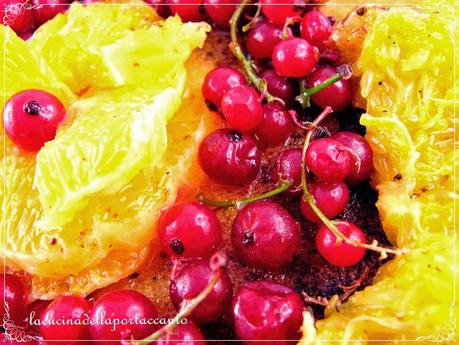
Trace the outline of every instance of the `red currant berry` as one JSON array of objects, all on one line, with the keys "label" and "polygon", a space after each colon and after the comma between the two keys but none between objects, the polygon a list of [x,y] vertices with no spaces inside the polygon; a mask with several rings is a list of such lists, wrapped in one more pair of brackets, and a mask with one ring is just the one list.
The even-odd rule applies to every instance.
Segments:
[{"label": "red currant berry", "polygon": [[[14,321],[14,323],[19,324],[23,321],[26,315],[26,301],[25,290],[24,286],[22,282],[17,276],[10,274],[4,274],[0,282],[0,291],[2,295],[2,304],[3,300],[7,305],[9,310],[10,319]],[[5,308],[2,306],[0,309],[1,320],[4,320]]]},{"label": "red currant berry", "polygon": [[145,2],[154,8],[157,13],[163,18],[166,18],[171,15],[169,7],[167,5],[167,0],[144,0],[144,2]]},{"label": "red currant berry", "polygon": [[264,79],[267,84],[267,90],[272,96],[277,97],[281,99],[285,102],[286,106],[292,105],[294,101],[295,93],[294,87],[291,81],[281,76],[274,70],[266,70],[260,74],[260,78]]},{"label": "red currant berry", "polygon": [[283,144],[294,130],[295,125],[290,115],[283,107],[278,104],[269,103],[263,105],[263,119],[259,125],[254,131],[258,138],[267,146],[271,146],[271,147]]},{"label": "red currant berry", "polygon": [[61,102],[53,95],[45,91],[32,89],[18,92],[10,98],[5,105],[3,111],[3,122],[6,135],[19,147],[25,150],[35,152],[39,151],[46,141],[54,140],[59,123],[65,118],[65,109]]},{"label": "red currant berry", "polygon": [[27,1],[21,0],[0,0],[0,13],[8,17],[9,18],[7,22],[10,27],[18,34],[19,34],[33,30],[35,25],[33,13],[32,9],[26,9],[23,5],[27,5]]},{"label": "red currant berry", "polygon": [[205,99],[209,101],[219,108],[221,101],[224,94],[229,90],[237,86],[246,85],[246,80],[243,74],[237,70],[232,68],[224,67],[218,67],[209,72],[206,76],[204,82],[202,86],[202,93]]},{"label": "red currant berry", "polygon": [[151,345],[201,345],[205,344],[205,340],[199,328],[193,323],[193,322],[189,321],[185,324],[179,324],[168,334],[160,338],[156,342],[152,342]]},{"label": "red currant berry", "polygon": [[183,22],[197,22],[205,20],[205,12],[202,0],[197,1],[183,0],[168,0],[169,8],[173,15],[179,15]]},{"label": "red currant berry", "polygon": [[326,15],[319,11],[314,10],[305,14],[302,19],[301,24],[301,36],[310,43],[315,46],[321,50],[326,49],[328,40],[333,31],[333,27],[329,19]]},{"label": "red currant berry", "polygon": [[[155,306],[152,303],[145,295],[133,290],[121,289],[108,292],[99,298],[94,304],[91,310],[91,318],[90,331],[92,340],[104,340],[104,344],[113,345],[119,345],[121,340],[142,339],[153,333],[157,327],[150,321],[158,316]],[[128,320],[123,324],[119,324],[114,328],[112,323],[116,320]]]},{"label": "red currant berry", "polygon": [[[316,238],[316,245],[319,252],[326,261],[335,266],[344,267],[353,266],[362,260],[366,252],[365,248],[348,244],[343,241],[338,243],[336,237],[330,229],[324,224],[319,229]],[[345,221],[333,222],[340,232],[349,239],[357,241],[361,243],[366,243],[366,237],[362,230],[352,223]]]},{"label": "red currant berry", "polygon": [[42,5],[33,9],[33,14],[37,25],[41,25],[53,18],[58,14],[64,12],[68,9],[69,5],[69,1],[65,0],[32,0],[33,5],[37,6]]},{"label": "red currant berry", "polygon": [[263,118],[263,108],[259,100],[259,94],[251,87],[244,85],[237,86],[227,91],[223,96],[221,102],[221,110],[225,118],[227,123],[232,128],[244,132],[250,131],[257,127],[261,122]]},{"label": "red currant berry", "polygon": [[294,255],[298,251],[300,240],[300,225],[285,209],[275,202],[267,200],[262,200],[250,203],[241,210],[233,221],[231,237],[234,249],[244,262],[253,267],[269,270],[276,270],[280,268],[291,261]]},{"label": "red currant berry", "polygon": [[27,309],[26,313],[27,317],[25,320],[26,324],[30,325],[30,330],[34,332],[39,333],[39,324],[35,324],[32,320],[36,320],[36,318],[41,316],[44,311],[49,305],[52,301],[48,300],[36,300],[31,303],[27,305]]},{"label": "red currant berry", "polygon": [[19,34],[18,35],[22,40],[26,41],[28,40],[33,36],[34,32],[33,30],[29,30],[31,31],[27,31]]},{"label": "red currant berry", "polygon": [[281,41],[282,34],[281,30],[271,23],[267,22],[262,22],[250,30],[247,36],[246,43],[247,52],[248,51],[252,58],[258,59],[267,58],[271,58],[273,49],[276,44]]},{"label": "red currant berry", "polygon": [[[89,302],[84,297],[72,296],[68,296],[63,296],[56,299],[42,312],[40,319],[40,333],[45,341],[53,340],[62,341],[69,345],[81,344],[80,340],[89,339],[89,326],[83,323],[89,316],[89,312],[91,307]],[[58,323],[58,320],[65,320],[61,323]]]},{"label": "red currant berry", "polygon": [[218,182],[225,184],[238,185],[242,185],[250,182],[257,176],[261,162],[261,153],[256,141],[252,136],[228,129],[219,129],[208,135],[200,144],[198,158],[203,171],[210,177]]},{"label": "red currant berry", "polygon": [[232,310],[235,333],[239,338],[244,340],[244,344],[249,345],[254,345],[262,343],[272,345],[287,345],[300,338],[300,329],[303,319],[302,314],[304,305],[300,296],[293,290],[285,286],[269,281],[254,281],[245,284],[240,287],[235,296],[232,305]]},{"label": "red currant berry", "polygon": [[[197,296],[212,281],[213,273],[207,261],[200,259],[196,259],[182,264],[177,270],[176,276],[172,278],[170,289],[171,300],[178,311],[184,299],[188,300]],[[193,311],[189,317],[200,324],[218,321],[218,319],[226,313],[229,309],[232,297],[232,283],[225,270],[209,294]]]},{"label": "red currant berry", "polygon": [[[315,93],[311,97],[312,101],[320,107],[324,108],[329,105],[336,112],[344,109],[351,104],[352,98],[351,85],[349,80],[339,80],[333,84]],[[337,73],[336,68],[328,66],[317,68],[308,78],[306,85],[307,89],[317,86]]]},{"label": "red currant berry", "polygon": [[230,26],[229,22],[236,8],[235,0],[204,0],[205,9],[207,14],[218,27],[224,29],[228,29]]},{"label": "red currant berry", "polygon": [[367,179],[373,170],[373,152],[368,142],[361,136],[352,132],[343,131],[335,133],[335,134],[331,137],[350,149],[354,153],[353,158],[353,162],[351,172],[346,179],[346,182],[352,185],[358,184],[358,183]]},{"label": "red currant berry", "polygon": [[306,160],[305,162],[308,168],[320,179],[326,182],[339,182],[344,180],[350,174],[352,167],[352,156],[348,149],[343,146],[342,144],[335,140],[328,138],[324,138],[313,141],[308,148],[306,154]]},{"label": "red currant berry", "polygon": [[289,1],[279,0],[261,0],[262,11],[264,15],[268,18],[270,22],[280,27],[283,27],[287,19],[291,17],[295,17],[300,15],[302,11],[298,3],[297,5],[293,0],[289,5]]},{"label": "red currant berry", "polygon": [[220,244],[221,240],[221,226],[214,212],[204,205],[196,202],[188,202],[173,205],[162,212],[158,221],[158,230],[160,242],[163,249],[171,256],[196,257],[208,258],[214,253]]},{"label": "red currant berry", "polygon": [[273,177],[277,182],[280,177],[284,181],[289,181],[292,185],[292,190],[298,189],[301,185],[301,180],[302,168],[301,164],[302,160],[302,150],[298,148],[290,148],[292,149],[287,149],[281,152],[277,159],[276,166],[273,172]]},{"label": "red currant berry", "polygon": [[[308,190],[313,197],[317,206],[328,219],[333,219],[344,210],[349,199],[349,190],[344,182],[329,183],[320,181],[308,184]],[[300,203],[301,212],[307,219],[313,222],[321,223],[320,219],[312,209],[308,203],[302,199]]]},{"label": "red currant berry", "polygon": [[300,38],[289,38],[278,43],[273,49],[272,60],[275,70],[282,76],[296,78],[306,77],[316,67],[318,60],[318,53],[317,48],[314,47],[305,40]]}]

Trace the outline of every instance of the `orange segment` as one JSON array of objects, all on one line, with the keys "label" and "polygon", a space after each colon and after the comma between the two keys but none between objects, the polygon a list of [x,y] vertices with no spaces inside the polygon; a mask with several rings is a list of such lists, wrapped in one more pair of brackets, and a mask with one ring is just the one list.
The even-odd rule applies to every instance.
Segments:
[{"label": "orange segment", "polygon": [[[222,126],[222,121],[218,114],[209,111],[201,94],[201,84],[208,71],[215,67],[215,59],[207,56],[204,50],[196,50],[191,56],[187,63],[188,73],[182,105],[167,127],[168,137],[168,145],[165,155],[164,166],[160,167],[166,177],[165,189],[155,189],[139,183],[139,188],[147,189],[139,196],[146,202],[149,197],[148,190],[152,188],[152,193],[161,192],[165,194],[168,201],[161,205],[161,208],[174,201],[178,185],[182,188],[181,198],[185,194],[195,196],[197,186],[205,178],[197,162],[197,148],[202,138],[210,132]],[[114,251],[90,268],[63,278],[42,278],[23,273],[31,286],[31,299],[51,299],[61,294],[70,293],[85,295],[98,288],[104,287],[129,275],[138,269],[148,256],[149,260],[149,267],[157,272],[162,270],[163,263],[157,250],[148,255],[148,248],[137,251],[127,250]],[[118,204],[111,199],[111,209],[107,211],[107,218],[113,220],[116,230],[124,234],[128,234],[132,225],[115,222],[119,218],[126,213],[134,217],[138,211],[134,209],[127,210],[123,203]],[[156,212],[145,214],[141,221],[154,228],[156,217]],[[25,195],[26,187],[23,192],[19,192],[18,199],[26,201]],[[23,171],[20,176],[27,176],[31,172]],[[22,164],[22,160],[18,160],[16,164]]]},{"label": "orange segment", "polygon": [[[206,73],[215,66],[214,60],[209,58],[201,51],[196,51],[187,64],[188,73],[181,108],[167,126],[168,143],[163,157],[160,162],[139,172],[118,192],[111,195],[96,194],[91,197],[87,206],[77,212],[76,216],[61,228],[43,230],[36,225],[42,214],[42,208],[34,182],[36,170],[35,156],[18,151],[10,141],[6,141],[6,163],[1,168],[0,174],[7,179],[6,189],[0,187],[0,196],[5,207],[1,220],[6,226],[1,231],[6,233],[7,242],[3,253],[10,269],[22,272],[31,286],[31,299],[42,298],[49,299],[63,293],[71,293],[85,295],[96,289],[117,281],[133,272],[148,256],[148,244],[155,236],[155,222],[159,210],[175,201],[179,185],[185,185],[184,189],[193,195],[193,189],[202,177],[197,166],[196,153],[198,145],[203,136],[222,124],[220,119],[208,110],[201,95],[200,87]],[[34,50],[43,48],[30,43],[28,47],[11,32],[12,37],[7,48],[12,58],[6,61],[7,72],[12,82],[6,85],[8,95],[31,86],[46,89],[58,95],[68,107],[75,103],[76,97],[60,79],[65,79],[76,90],[80,88],[79,81],[55,65],[49,68],[49,62]],[[140,20],[139,26],[146,32],[145,25],[151,16],[139,16],[139,11],[130,12],[128,8],[107,5],[104,15],[97,16],[98,26],[105,20],[114,23],[111,12],[121,11],[123,22],[131,23],[127,31],[136,27],[136,21]],[[182,27],[188,34],[190,47],[180,51],[187,55],[204,38],[202,29],[194,29],[196,24],[187,24]],[[63,23],[68,26],[66,16],[59,16],[41,28],[36,42],[47,42],[43,36],[60,28]],[[82,97],[106,97],[123,102],[123,95],[110,89],[99,90],[93,88]],[[74,25],[89,25],[91,15],[99,11],[80,12],[85,18],[77,19],[80,7],[76,5],[77,11],[72,12]],[[73,118],[80,118],[81,114],[74,114],[63,127],[63,131],[71,128]],[[122,66],[123,60],[117,59],[116,64],[129,78],[129,69]],[[0,32],[3,36],[8,29],[0,26]],[[181,26],[177,17],[172,25]],[[65,73],[57,76],[52,72],[56,70]],[[148,62],[148,56],[144,55],[141,61]],[[65,68],[72,68],[72,59]],[[85,64],[75,60],[82,69]],[[180,69],[175,68],[172,72],[179,73]],[[151,12],[150,7],[146,6],[146,12]],[[60,49],[68,49],[62,43]],[[130,85],[135,84],[134,80],[129,80]],[[118,37],[122,37],[123,33],[117,32]],[[173,39],[180,40],[181,34]],[[92,116],[97,116],[93,108]],[[54,50],[50,54],[59,54]],[[161,39],[168,39],[164,34]]]}]

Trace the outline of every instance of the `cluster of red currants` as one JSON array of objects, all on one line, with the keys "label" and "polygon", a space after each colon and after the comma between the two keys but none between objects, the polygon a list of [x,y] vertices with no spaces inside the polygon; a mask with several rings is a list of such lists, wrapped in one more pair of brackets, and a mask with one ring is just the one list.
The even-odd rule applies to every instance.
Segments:
[{"label": "cluster of red currants", "polygon": [[[202,89],[204,98],[222,113],[228,128],[215,131],[204,139],[199,148],[199,161],[204,172],[216,182],[232,185],[246,185],[255,179],[260,169],[263,148],[283,145],[295,129],[295,86],[293,78],[297,78],[303,92],[320,108],[330,107],[337,111],[343,110],[351,103],[352,95],[350,81],[340,77],[337,68],[319,63],[320,53],[328,50],[328,40],[333,30],[331,20],[318,10],[309,11],[299,18],[301,11],[293,5],[274,6],[275,1],[261,1],[261,8],[266,18],[257,20],[246,36],[245,43],[249,56],[256,59],[271,59],[263,65],[272,65],[274,69],[267,69],[255,77],[248,75],[251,82],[256,85],[257,79],[264,81],[268,93],[279,102],[264,103],[265,96],[249,83],[242,73],[231,67],[219,67],[210,72],[205,79]],[[307,149],[304,159],[300,148],[289,148],[280,153],[273,176],[290,183],[289,192],[301,193],[302,170],[305,166],[316,180],[307,184],[308,191],[322,216],[332,220],[346,208],[349,197],[349,190],[347,184],[354,185],[367,179],[372,169],[372,150],[364,138],[352,132],[336,132],[329,137],[313,141]],[[233,223],[232,239],[234,247],[242,259],[251,266],[266,269],[278,269],[291,261],[298,249],[300,232],[298,223],[277,203],[267,200],[252,202],[240,211]],[[349,243],[366,243],[364,232],[352,223],[341,221],[336,223],[337,230],[349,241],[341,241],[327,225],[322,225],[317,232],[316,241],[318,251],[330,263],[337,266],[351,266],[362,260],[366,248]],[[300,204],[303,215],[312,222],[322,223],[323,219],[306,198],[302,198]],[[295,16],[300,23],[300,37],[295,37],[290,30],[279,28]]]},{"label": "cluster of red currants", "polygon": [[[224,269],[211,286],[214,276],[210,262],[201,258],[186,258],[179,262],[171,281],[170,290],[172,302],[179,311],[206,288],[211,288],[206,296],[192,311],[188,318],[177,323],[168,331],[148,344],[177,344],[197,345],[203,343],[204,337],[198,326],[217,321],[231,310],[237,335],[242,339],[252,340],[277,339],[286,341],[299,339],[299,331],[302,321],[303,302],[300,296],[290,288],[268,281],[250,282],[241,286],[233,298],[233,292],[231,280]],[[72,345],[101,340],[110,345],[119,345],[124,340],[142,340],[156,333],[164,323],[159,316],[154,304],[145,296],[137,291],[125,289],[114,290],[106,293],[93,302],[83,297],[70,295],[60,296],[45,306],[26,306],[25,288],[18,277],[10,274],[5,274],[0,284],[2,294],[9,310],[6,320],[11,320],[16,325],[22,325],[25,321],[29,321],[29,335],[38,334],[37,339],[32,339],[26,344],[33,345],[42,345],[59,341]],[[3,333],[4,344],[20,344],[21,340],[8,342]],[[38,325],[33,316],[39,310]],[[0,316],[5,317],[5,309]],[[34,325],[35,329],[30,329],[30,325]]]},{"label": "cluster of red currants", "polygon": [[[5,274],[0,282],[2,296],[8,308],[8,313],[6,319],[4,307],[0,315],[2,319],[11,320],[16,327],[24,325],[23,329],[28,330],[29,336],[38,334],[26,344],[33,345],[41,345],[66,341],[66,345],[90,344],[94,341],[101,340],[110,345],[120,345],[122,340],[141,340],[150,335],[161,327],[161,320],[153,303],[145,295],[133,290],[121,289],[108,292],[93,302],[83,297],[71,295],[60,296],[48,304],[43,305],[44,301],[26,306],[26,293],[24,285],[16,275]],[[195,322],[190,321],[180,323],[168,334],[151,343],[160,344],[181,344],[185,338],[192,345],[202,343],[204,337]],[[24,340],[8,341],[3,333],[3,344],[24,344]],[[6,326],[5,333],[9,331]],[[14,336],[13,331],[9,336]]]},{"label": "cluster of red currants", "polygon": [[[223,266],[220,278],[205,299],[194,309],[190,316],[196,323],[201,324],[218,321],[230,310],[237,337],[246,340],[266,340],[270,339],[289,340],[299,339],[298,331],[302,321],[303,302],[301,298],[294,290],[274,282],[264,281],[249,282],[240,286],[234,297],[231,279]],[[158,221],[159,240],[164,251],[171,255],[176,265],[171,278],[170,293],[173,304],[179,311],[183,302],[194,298],[209,285],[213,274],[207,259],[221,246],[222,230],[219,220],[213,211],[203,204],[193,201],[175,204],[163,211]],[[267,232],[271,224],[281,231],[281,227],[288,229],[295,226],[299,237],[299,226],[283,208],[274,203],[270,206],[280,213],[269,225],[269,218],[265,217],[267,223],[259,225],[258,230]],[[255,203],[245,208],[239,215],[239,221],[235,220],[233,227],[233,236],[235,243],[249,243],[251,238],[239,239],[240,230],[244,228],[243,222],[248,220],[246,216]],[[273,259],[282,261],[287,253],[281,252],[285,248],[282,244],[276,250],[277,257]],[[263,253],[259,253],[257,259],[276,266],[272,259],[262,258]],[[245,248],[238,253],[244,257],[250,257]],[[266,245],[272,246],[272,238],[265,236]],[[275,312],[282,309],[282,316]],[[299,241],[298,237],[293,239],[295,243]]]},{"label": "cluster of red currants", "polygon": [[155,7],[159,14],[164,17],[171,15],[178,15],[184,21],[191,21],[195,22],[204,21],[209,21],[214,23],[219,29],[228,29],[230,19],[236,8],[236,3],[239,1],[229,0],[197,0],[192,1],[188,0],[146,0],[144,1]]}]

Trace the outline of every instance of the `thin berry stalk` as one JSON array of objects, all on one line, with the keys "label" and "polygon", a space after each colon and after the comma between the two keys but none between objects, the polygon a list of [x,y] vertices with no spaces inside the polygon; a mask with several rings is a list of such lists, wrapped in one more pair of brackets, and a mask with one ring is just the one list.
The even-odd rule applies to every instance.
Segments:
[{"label": "thin berry stalk", "polygon": [[238,200],[221,201],[211,200],[206,198],[201,194],[198,195],[198,200],[206,205],[224,208],[231,207],[235,207],[238,209],[240,209],[247,204],[255,201],[269,198],[279,194],[285,191],[291,187],[291,182],[282,182],[279,186],[272,190],[265,193],[261,194],[251,197]]},{"label": "thin berry stalk", "polygon": [[332,221],[327,218],[317,206],[313,196],[311,194],[308,189],[307,182],[307,169],[305,162],[306,152],[313,133],[315,129],[320,123],[324,119],[334,111],[331,107],[326,107],[319,116],[315,119],[307,132],[302,152],[302,169],[301,184],[304,192],[303,197],[323,223],[331,230],[336,237],[338,243],[342,241],[353,246],[357,246],[380,253],[382,258],[386,258],[388,253],[396,255],[400,255],[404,252],[399,249],[391,249],[378,246],[378,243],[375,239],[371,244],[363,243],[351,239],[342,234]]},{"label": "thin berry stalk", "polygon": [[230,23],[230,30],[231,38],[230,49],[233,55],[242,63],[245,73],[249,80],[267,100],[269,103],[278,100],[268,92],[267,89],[266,81],[258,76],[255,70],[253,61],[252,61],[244,55],[242,48],[239,42],[238,26],[240,18],[246,6],[250,5],[250,0],[242,0],[240,4],[237,8],[232,17]]}]

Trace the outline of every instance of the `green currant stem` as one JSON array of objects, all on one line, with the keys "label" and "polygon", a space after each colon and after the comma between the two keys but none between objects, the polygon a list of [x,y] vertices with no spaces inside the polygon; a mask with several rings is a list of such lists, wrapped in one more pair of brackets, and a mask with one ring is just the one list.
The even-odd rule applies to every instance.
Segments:
[{"label": "green currant stem", "polygon": [[229,46],[232,53],[242,64],[244,68],[246,74],[250,82],[258,89],[260,93],[264,95],[267,101],[270,103],[278,99],[274,97],[267,91],[266,82],[264,79],[258,77],[255,70],[253,62],[245,56],[239,43],[238,28],[239,20],[246,6],[250,4],[250,0],[242,0],[240,4],[234,13],[230,21],[231,25],[230,26],[231,42]]},{"label": "green currant stem", "polygon": [[291,187],[291,183],[284,181],[279,186],[272,190],[265,193],[261,194],[251,197],[233,201],[220,201],[210,200],[204,197],[202,194],[198,195],[198,200],[206,205],[220,207],[224,208],[231,207],[236,207],[238,210],[247,204],[255,201],[264,199],[272,197],[281,193],[285,191]]},{"label": "green currant stem", "polygon": [[256,12],[254,16],[250,21],[250,22],[242,27],[242,32],[244,32],[244,33],[248,31],[259,21],[259,17],[261,12],[261,7],[258,3],[256,4],[257,8]]},{"label": "green currant stem", "polygon": [[307,174],[305,162],[306,152],[313,133],[315,129],[320,123],[324,119],[334,110],[331,107],[327,106],[312,123],[309,130],[307,132],[302,152],[302,166],[301,183],[304,194],[303,195],[304,200],[308,203],[318,217],[333,233],[337,239],[337,243],[343,241],[348,244],[360,247],[381,253],[381,258],[386,258],[388,253],[396,255],[400,255],[405,252],[400,249],[391,249],[378,246],[378,243],[375,239],[371,244],[363,243],[351,239],[342,234],[332,221],[327,218],[317,206],[313,196],[311,194],[308,189],[307,180]]},{"label": "green currant stem", "polygon": [[309,107],[310,103],[310,97],[314,94],[333,84],[342,79],[342,75],[338,73],[336,73],[336,74],[329,78],[323,82],[311,88],[307,89],[306,89],[304,85],[304,81],[300,81],[300,86],[301,94],[296,97],[296,99],[303,107],[304,108]]},{"label": "green currant stem", "polygon": [[134,342],[134,344],[139,343],[148,343],[156,341],[173,330],[185,318],[207,297],[217,283],[221,277],[222,273],[222,268],[218,268],[214,273],[212,279],[209,283],[197,296],[190,300],[185,300],[181,309],[173,319],[173,320],[163,327],[154,333],[138,342]]}]

